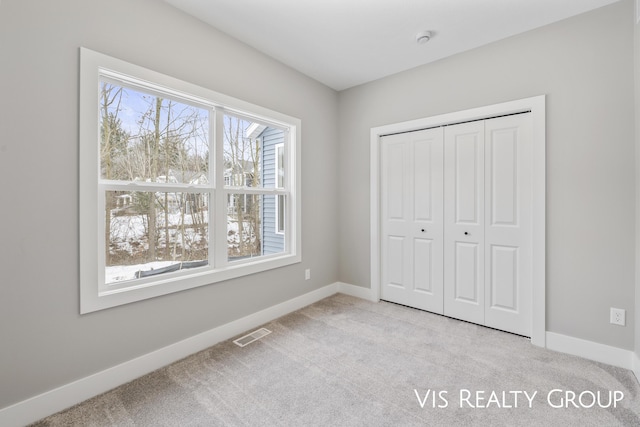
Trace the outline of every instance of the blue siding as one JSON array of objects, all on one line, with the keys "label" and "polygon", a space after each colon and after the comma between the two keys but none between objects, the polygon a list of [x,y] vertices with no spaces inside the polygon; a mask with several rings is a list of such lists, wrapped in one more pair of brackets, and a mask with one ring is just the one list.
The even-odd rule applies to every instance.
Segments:
[{"label": "blue siding", "polygon": [[[284,251],[284,234],[276,234],[276,196],[270,195],[263,197],[262,210],[262,236],[263,254],[267,254],[280,253]],[[276,187],[276,172],[275,168],[276,164],[276,155],[275,146],[284,142],[284,133],[282,130],[267,127],[262,133],[262,156],[263,162],[262,177],[263,187],[272,188]]]}]

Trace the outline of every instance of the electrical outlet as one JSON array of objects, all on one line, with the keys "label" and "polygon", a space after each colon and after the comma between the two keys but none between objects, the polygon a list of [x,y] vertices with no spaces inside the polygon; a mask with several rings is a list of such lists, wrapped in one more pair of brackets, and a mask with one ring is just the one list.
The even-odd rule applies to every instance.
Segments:
[{"label": "electrical outlet", "polygon": [[610,308],[610,323],[616,325],[625,326],[626,320],[626,312],[624,309],[614,308]]},{"label": "electrical outlet", "polygon": [[305,272],[305,280],[310,280],[311,276],[311,272],[310,269],[306,269]]}]

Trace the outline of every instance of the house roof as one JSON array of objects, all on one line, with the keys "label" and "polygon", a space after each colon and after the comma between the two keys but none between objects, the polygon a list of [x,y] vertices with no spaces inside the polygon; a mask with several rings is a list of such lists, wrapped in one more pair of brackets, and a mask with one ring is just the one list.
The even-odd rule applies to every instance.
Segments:
[{"label": "house roof", "polygon": [[255,138],[259,136],[267,127],[268,126],[260,124],[253,122],[245,129],[245,133],[247,137],[251,138]]}]

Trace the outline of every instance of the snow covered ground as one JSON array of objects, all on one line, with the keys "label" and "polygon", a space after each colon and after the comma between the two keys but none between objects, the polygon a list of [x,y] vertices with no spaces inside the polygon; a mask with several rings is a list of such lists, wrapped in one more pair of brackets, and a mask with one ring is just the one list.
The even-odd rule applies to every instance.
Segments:
[{"label": "snow covered ground", "polygon": [[131,280],[135,278],[135,274],[139,271],[146,271],[160,268],[175,264],[175,261],[157,261],[148,263],[133,265],[127,265],[106,267],[105,272],[105,283],[113,283],[127,280]]},{"label": "snow covered ground", "polygon": [[[184,261],[182,253],[194,249],[207,248],[207,236],[201,233],[202,228],[207,229],[207,224],[198,226],[191,214],[172,213],[167,216],[169,228],[169,248],[175,248],[176,260],[158,261],[129,265],[114,265],[105,267],[105,284],[114,283],[134,279],[137,271],[147,271],[164,267]],[[124,252],[132,257],[136,256],[141,257],[148,250],[147,231],[144,215],[122,215],[111,217],[111,253]],[[240,240],[238,221],[231,217],[227,217],[227,239],[230,255],[239,248]],[[159,251],[164,251],[166,239],[164,213],[158,213],[157,227]],[[245,221],[243,225],[243,237],[244,243],[255,243],[256,237],[249,222]],[[184,235],[183,232],[183,218],[184,220]]]}]

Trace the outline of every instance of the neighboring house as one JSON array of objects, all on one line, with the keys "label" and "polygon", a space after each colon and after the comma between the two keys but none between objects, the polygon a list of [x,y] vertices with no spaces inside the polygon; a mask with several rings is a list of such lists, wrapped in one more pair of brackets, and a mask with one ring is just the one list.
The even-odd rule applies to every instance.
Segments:
[{"label": "neighboring house", "polygon": [[[172,213],[178,213],[184,208],[186,214],[206,211],[209,205],[208,200],[202,193],[190,193],[186,194],[172,193],[156,193],[156,199],[162,203],[165,199],[168,204],[168,210]],[[140,212],[135,209],[136,197],[136,193],[131,194],[129,193],[120,192],[116,194],[114,202],[114,215],[135,215]],[[202,172],[181,171],[181,182],[188,182],[194,185],[204,184],[208,183],[207,174]],[[170,169],[168,176],[164,175],[158,176],[155,181],[161,183],[175,183],[179,182],[174,171]],[[142,181],[142,178],[136,178],[135,181]],[[144,181],[151,182],[150,178]]]},{"label": "neighboring house", "polygon": [[[241,170],[234,170],[234,168],[227,168],[224,173],[224,183],[226,186],[239,187],[252,187],[253,175],[251,172],[244,172]],[[242,214],[246,214],[251,211],[252,205],[251,197],[245,194],[233,194],[231,193],[227,195],[227,213],[230,215],[238,214],[238,206]],[[254,167],[251,162],[248,162],[248,168],[252,170]]]},{"label": "neighboring house", "polygon": [[[200,193],[187,193],[183,194],[177,193],[157,193],[157,197],[161,204],[164,199],[168,204],[169,212],[174,213],[178,213],[184,210],[184,213],[189,214],[206,211],[209,205],[207,197]],[[209,183],[206,172],[183,170],[176,171],[169,169],[168,176],[158,176],[155,182],[167,182],[171,183],[186,182],[194,185],[205,184]],[[179,176],[180,180],[176,177]]]},{"label": "neighboring house", "polygon": [[[263,243],[263,254],[279,253],[284,251],[284,196],[264,196],[262,205],[263,213],[262,241]],[[276,188],[282,188],[284,185],[283,180],[282,165],[284,141],[284,131],[280,129],[266,128],[262,133],[263,168],[262,175],[263,182],[266,187],[274,186]]]},{"label": "neighboring house", "polygon": [[[192,193],[186,195],[187,203],[187,209],[186,213],[193,213],[200,212],[208,210],[209,204],[208,198],[202,193]],[[208,184],[209,181],[205,172],[194,172],[189,174],[189,183],[195,185]]]},{"label": "neighboring house", "polygon": [[[262,161],[261,179],[264,187],[273,188],[284,188],[282,159],[284,154],[284,130],[264,126],[253,123],[247,130],[247,137],[261,139],[261,151]],[[262,255],[284,252],[284,242],[284,196],[265,195],[262,202],[262,240]]]}]

